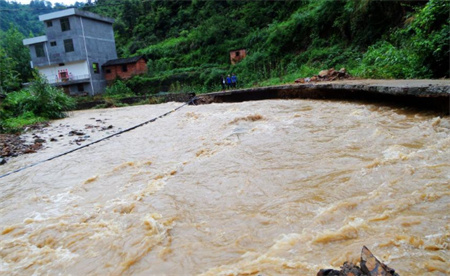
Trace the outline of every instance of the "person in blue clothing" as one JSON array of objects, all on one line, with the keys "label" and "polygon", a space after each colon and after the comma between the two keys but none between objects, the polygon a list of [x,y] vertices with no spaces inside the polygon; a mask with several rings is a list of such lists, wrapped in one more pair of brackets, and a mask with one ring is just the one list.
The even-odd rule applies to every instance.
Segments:
[{"label": "person in blue clothing", "polygon": [[237,87],[237,76],[233,73],[231,77],[232,87],[235,88]]},{"label": "person in blue clothing", "polygon": [[226,81],[228,89],[230,89],[232,86],[232,82],[231,77],[229,74],[226,79]]}]

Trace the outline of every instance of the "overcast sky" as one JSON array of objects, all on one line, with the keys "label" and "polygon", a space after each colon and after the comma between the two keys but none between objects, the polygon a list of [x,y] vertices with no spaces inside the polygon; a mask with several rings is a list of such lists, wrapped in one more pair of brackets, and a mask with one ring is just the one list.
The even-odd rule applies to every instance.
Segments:
[{"label": "overcast sky", "polygon": [[[59,3],[66,5],[72,5],[76,2],[80,2],[84,3],[88,1],[85,0],[45,0],[46,3],[48,1],[52,3],[52,4]],[[17,2],[23,4],[28,4],[32,1],[30,0],[6,0],[9,2]],[[94,2],[93,0],[92,2]]]}]

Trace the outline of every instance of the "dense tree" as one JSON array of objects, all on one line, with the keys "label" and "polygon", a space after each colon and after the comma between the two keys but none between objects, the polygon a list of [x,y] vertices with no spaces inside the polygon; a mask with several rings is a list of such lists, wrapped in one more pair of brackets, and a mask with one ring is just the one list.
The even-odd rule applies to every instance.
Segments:
[{"label": "dense tree", "polygon": [[14,60],[8,56],[5,50],[0,46],[0,94],[3,94],[12,91],[16,90],[20,87],[19,74],[14,68],[16,64]]},{"label": "dense tree", "polygon": [[[154,0],[94,0],[83,6],[79,2],[74,6],[115,19],[114,25],[116,44],[120,58],[143,54],[148,59],[149,73],[138,81],[141,88],[146,80],[156,93],[164,85],[174,82],[193,87],[213,87],[219,75],[233,71],[240,73],[242,82],[249,85],[273,78],[281,80],[288,76],[287,80],[329,67],[346,66],[353,74],[364,77],[415,78],[449,76],[449,2],[440,0],[418,1],[399,0],[394,1],[361,0],[331,1],[327,0],[307,1],[290,0],[282,1],[261,0],[257,1],[174,0],[170,1]],[[1,15],[0,22],[16,22],[17,31],[28,36],[30,31],[36,35],[43,30],[37,22],[37,15],[52,11],[48,2],[41,0],[32,0],[28,6],[0,1],[0,7],[7,11]],[[244,61],[234,66],[229,64],[229,50],[247,48],[248,56]],[[9,29],[2,23],[1,28],[5,33]],[[52,8],[65,8],[61,3]]]},{"label": "dense tree", "polygon": [[6,55],[14,61],[14,65],[13,67],[14,71],[18,72],[20,76],[21,81],[25,82],[32,77],[32,71],[30,65],[30,56],[29,51],[27,47],[23,45],[23,40],[26,37],[21,33],[20,33],[16,27],[11,24],[9,30],[4,33],[0,33],[0,46],[2,46],[6,53]]}]

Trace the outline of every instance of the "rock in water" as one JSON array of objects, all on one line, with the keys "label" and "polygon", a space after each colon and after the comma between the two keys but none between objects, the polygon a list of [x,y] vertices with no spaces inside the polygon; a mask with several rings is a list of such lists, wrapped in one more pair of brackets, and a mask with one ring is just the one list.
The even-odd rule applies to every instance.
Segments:
[{"label": "rock in water", "polygon": [[384,264],[379,261],[370,251],[366,246],[363,246],[361,253],[361,262],[360,260],[361,271],[367,275],[374,276],[399,276],[395,271],[394,269],[390,268]]},{"label": "rock in water", "polygon": [[360,267],[354,264],[346,262],[341,266],[341,270],[327,269],[321,269],[317,274],[317,276],[399,276],[394,269],[390,268],[384,264],[379,261],[370,251],[366,246],[363,246],[361,253]]}]

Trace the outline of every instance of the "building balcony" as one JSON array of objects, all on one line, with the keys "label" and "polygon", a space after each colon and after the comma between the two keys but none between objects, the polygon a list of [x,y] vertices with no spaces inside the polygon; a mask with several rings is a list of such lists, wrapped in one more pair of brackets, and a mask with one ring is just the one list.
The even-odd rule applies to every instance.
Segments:
[{"label": "building balcony", "polygon": [[82,83],[90,82],[90,76],[89,74],[85,74],[83,75],[69,75],[71,76],[65,78],[57,77],[49,79],[48,80],[50,84],[57,86],[63,86],[75,84]]}]

